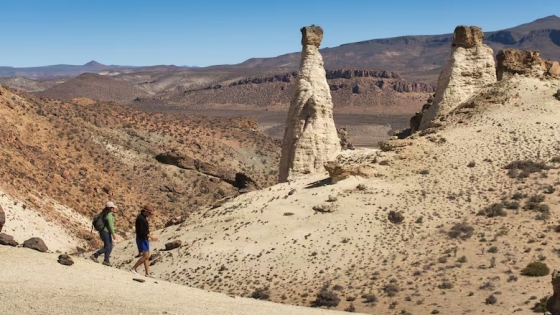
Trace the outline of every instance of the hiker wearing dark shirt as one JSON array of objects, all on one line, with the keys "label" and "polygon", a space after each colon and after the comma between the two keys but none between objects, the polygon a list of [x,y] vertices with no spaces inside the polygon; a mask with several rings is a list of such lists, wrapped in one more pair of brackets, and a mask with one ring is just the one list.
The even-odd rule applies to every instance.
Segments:
[{"label": "hiker wearing dark shirt", "polygon": [[149,240],[157,241],[157,237],[151,235],[150,232],[148,218],[153,215],[154,210],[152,206],[146,204],[143,208],[137,218],[135,223],[136,241],[140,257],[136,264],[132,267],[131,272],[137,274],[137,269],[140,265],[144,264],[146,276],[150,276],[152,275],[149,270],[150,246]]},{"label": "hiker wearing dark shirt", "polygon": [[103,264],[109,266],[110,266],[110,255],[112,251],[113,247],[113,241],[116,238],[115,233],[115,219],[113,213],[116,208],[117,208],[113,202],[109,201],[106,204],[104,209],[101,214],[104,218],[103,220],[104,224],[104,228],[98,232],[103,243],[103,247],[89,257],[94,261],[98,263],[98,257],[102,254],[104,254],[104,259]]}]

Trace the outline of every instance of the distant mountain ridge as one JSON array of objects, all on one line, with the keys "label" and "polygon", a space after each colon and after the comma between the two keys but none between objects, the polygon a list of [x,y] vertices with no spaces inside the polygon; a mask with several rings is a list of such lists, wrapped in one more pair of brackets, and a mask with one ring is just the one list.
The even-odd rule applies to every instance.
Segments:
[{"label": "distant mountain ridge", "polygon": [[[396,71],[411,79],[417,80],[427,75],[432,81],[449,54],[449,47],[453,40],[453,33],[438,35],[412,35],[389,38],[375,39],[341,45],[337,47],[320,49],[327,69],[353,68],[364,69],[382,69],[390,71]],[[539,50],[544,58],[560,60],[560,17],[552,15],[525,24],[502,30],[486,32],[484,42],[492,48],[496,54],[500,49],[513,48]],[[236,66],[246,68],[280,68],[288,70],[297,69],[301,53],[297,52],[270,58],[251,58]]]},{"label": "distant mountain ridge", "polygon": [[[320,49],[327,69],[367,69],[393,71],[402,74],[407,80],[418,81],[433,84],[439,72],[449,53],[449,47],[453,39],[453,33],[437,35],[412,35],[368,40],[344,44],[337,47]],[[258,72],[264,69],[276,71],[283,73],[298,70],[300,58],[299,51],[274,57],[268,58],[251,58],[241,63],[233,65],[219,65],[204,67],[155,66],[145,67],[119,66],[107,66],[94,61],[89,62],[84,65],[58,65],[24,68],[0,67],[0,78],[13,77],[41,78],[58,77],[74,77],[86,72],[93,72],[100,73],[104,71],[118,73],[130,73],[146,71],[155,72],[165,71],[169,72],[180,71],[185,69],[211,72],[217,70],[226,69],[242,71],[248,76],[255,76],[251,72]],[[560,60],[560,17],[552,15],[531,22],[502,30],[486,32],[484,41],[493,49],[495,53],[504,48],[513,48],[539,50],[544,58]]]}]

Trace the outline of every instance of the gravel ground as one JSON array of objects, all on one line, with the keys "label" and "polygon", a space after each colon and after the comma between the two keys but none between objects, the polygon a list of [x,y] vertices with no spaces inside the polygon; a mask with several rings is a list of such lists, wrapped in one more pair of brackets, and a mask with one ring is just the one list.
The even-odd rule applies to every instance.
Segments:
[{"label": "gravel ground", "polygon": [[124,314],[187,314],[191,315],[204,314],[253,315],[298,314],[302,315],[337,314],[343,313],[319,309],[304,308],[224,295],[178,285],[157,279],[145,278],[141,276],[135,276],[147,280],[143,283],[133,281],[133,275],[125,271],[103,266],[82,258],[74,258],[74,266],[64,266],[57,263],[57,254],[44,254],[29,249],[0,246],[0,269],[2,273],[0,277],[0,314]]}]

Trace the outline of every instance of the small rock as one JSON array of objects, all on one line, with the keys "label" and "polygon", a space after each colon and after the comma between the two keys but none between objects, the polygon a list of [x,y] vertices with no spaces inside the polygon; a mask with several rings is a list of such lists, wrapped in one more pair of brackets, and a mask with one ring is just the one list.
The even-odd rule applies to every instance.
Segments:
[{"label": "small rock", "polygon": [[172,250],[181,246],[182,245],[182,241],[180,240],[175,240],[175,241],[165,244],[165,249],[168,250]]},{"label": "small rock", "polygon": [[58,256],[58,263],[62,264],[63,265],[70,266],[74,264],[73,260],[72,259],[69,255],[63,254]]},{"label": "small rock", "polygon": [[48,248],[42,239],[37,237],[33,237],[33,238],[27,240],[23,243],[23,247],[33,249],[42,252],[47,252],[48,250]]},{"label": "small rock", "polygon": [[133,278],[133,280],[138,282],[143,283],[145,282],[145,280],[140,278]]},{"label": "small rock", "polygon": [[14,240],[13,236],[5,234],[6,233],[0,233],[0,245],[11,246],[15,247],[19,245],[17,241]]}]

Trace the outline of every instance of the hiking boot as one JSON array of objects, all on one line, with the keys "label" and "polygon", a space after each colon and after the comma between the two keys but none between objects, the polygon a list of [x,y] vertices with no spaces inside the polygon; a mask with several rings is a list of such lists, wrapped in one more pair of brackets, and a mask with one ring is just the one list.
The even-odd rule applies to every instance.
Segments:
[{"label": "hiking boot", "polygon": [[98,257],[94,254],[92,254],[89,258],[95,262],[98,263]]},{"label": "hiking boot", "polygon": [[112,266],[110,262],[104,261],[102,264],[106,266]]}]

